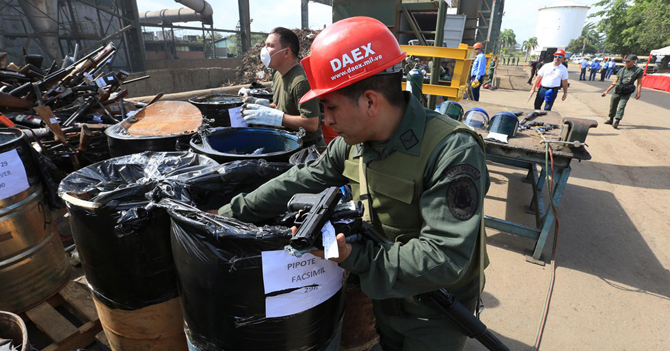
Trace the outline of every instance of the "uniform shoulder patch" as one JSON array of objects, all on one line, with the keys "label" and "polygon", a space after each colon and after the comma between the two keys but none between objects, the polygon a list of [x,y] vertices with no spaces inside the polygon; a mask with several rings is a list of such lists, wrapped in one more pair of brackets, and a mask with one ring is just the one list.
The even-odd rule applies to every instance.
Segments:
[{"label": "uniform shoulder patch", "polygon": [[406,150],[409,150],[419,143],[418,139],[412,130],[408,130],[400,136],[400,139],[402,143]]},{"label": "uniform shoulder patch", "polygon": [[468,220],[474,216],[478,207],[478,191],[472,179],[468,177],[460,177],[449,184],[446,197],[449,210],[454,217],[459,220],[464,221]]},{"label": "uniform shoulder patch", "polygon": [[453,166],[446,171],[446,177],[450,179],[454,179],[459,176],[466,175],[476,180],[480,179],[481,173],[478,169],[473,166],[469,164],[463,164],[465,163]]}]

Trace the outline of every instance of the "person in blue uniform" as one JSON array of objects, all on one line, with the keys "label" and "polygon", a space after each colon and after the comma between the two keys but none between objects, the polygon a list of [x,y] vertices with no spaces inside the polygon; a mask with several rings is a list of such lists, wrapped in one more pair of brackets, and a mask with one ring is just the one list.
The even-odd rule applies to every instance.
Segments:
[{"label": "person in blue uniform", "polygon": [[479,101],[480,92],[480,88],[482,83],[483,78],[486,73],[487,61],[485,56],[483,52],[483,45],[478,42],[473,45],[475,49],[476,57],[473,63],[470,75],[472,84],[472,93],[474,101]]},{"label": "person in blue uniform", "polygon": [[586,72],[587,70],[590,66],[589,58],[584,58],[581,63],[581,72],[579,78],[580,81],[585,81],[586,79]]}]

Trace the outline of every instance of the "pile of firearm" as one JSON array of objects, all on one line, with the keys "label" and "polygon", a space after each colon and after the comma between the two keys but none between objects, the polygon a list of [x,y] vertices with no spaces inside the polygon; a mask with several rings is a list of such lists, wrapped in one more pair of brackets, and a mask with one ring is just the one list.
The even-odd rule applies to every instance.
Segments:
[{"label": "pile of firearm", "polygon": [[0,56],[0,123],[5,127],[15,127],[23,129],[25,134],[34,141],[38,143],[42,153],[58,164],[58,160],[66,160],[75,170],[80,167],[80,157],[87,163],[95,162],[109,157],[104,131],[107,126],[120,122],[128,111],[137,109],[135,104],[123,102],[129,91],[122,86],[133,82],[149,78],[148,76],[127,80],[129,73],[121,70],[114,72],[104,72],[114,59],[117,51],[112,42],[77,59],[77,47],[73,56],[66,56],[59,68],[57,60],[53,62],[46,70],[42,69],[43,57],[39,55],[27,54],[24,49],[25,64],[21,67],[12,62],[8,64]]}]

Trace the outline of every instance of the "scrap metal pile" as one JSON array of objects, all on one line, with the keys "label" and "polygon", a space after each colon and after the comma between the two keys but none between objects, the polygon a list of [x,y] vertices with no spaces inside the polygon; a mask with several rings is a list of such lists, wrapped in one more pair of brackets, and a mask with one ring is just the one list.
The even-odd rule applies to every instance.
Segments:
[{"label": "scrap metal pile", "polygon": [[[271,80],[271,75],[270,70],[265,68],[260,58],[261,49],[265,46],[265,42],[261,41],[252,46],[243,56],[242,65],[237,68],[237,73],[235,81],[230,81],[228,85],[243,85],[258,81],[267,81]],[[293,29],[293,31],[298,37],[300,44],[300,49],[299,58],[309,57],[311,45],[314,39],[320,32],[309,29]]]},{"label": "scrap metal pile", "polygon": [[121,70],[106,73],[105,69],[110,65],[117,53],[112,42],[76,60],[76,48],[73,57],[66,56],[59,68],[57,60],[53,62],[46,70],[42,70],[43,56],[24,53],[25,63],[21,68],[13,62],[7,64],[0,59],[0,123],[6,127],[14,127],[22,129],[27,136],[38,144],[41,153],[50,158],[58,165],[62,163],[71,164],[73,169],[110,157],[104,132],[107,126],[120,122],[128,112],[136,109],[135,104],[122,101],[128,94],[127,89],[123,89],[123,85],[149,77],[147,76],[127,81],[129,73]]}]

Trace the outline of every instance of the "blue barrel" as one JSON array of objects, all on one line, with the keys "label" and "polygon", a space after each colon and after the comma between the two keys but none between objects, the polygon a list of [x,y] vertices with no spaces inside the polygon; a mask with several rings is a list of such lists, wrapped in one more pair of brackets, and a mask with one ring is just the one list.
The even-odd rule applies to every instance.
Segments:
[{"label": "blue barrel", "polygon": [[277,129],[269,128],[221,128],[213,129],[197,134],[191,139],[190,146],[196,152],[207,156],[220,163],[248,159],[264,159],[270,162],[288,162],[292,155],[302,148],[302,140],[300,135]]}]

